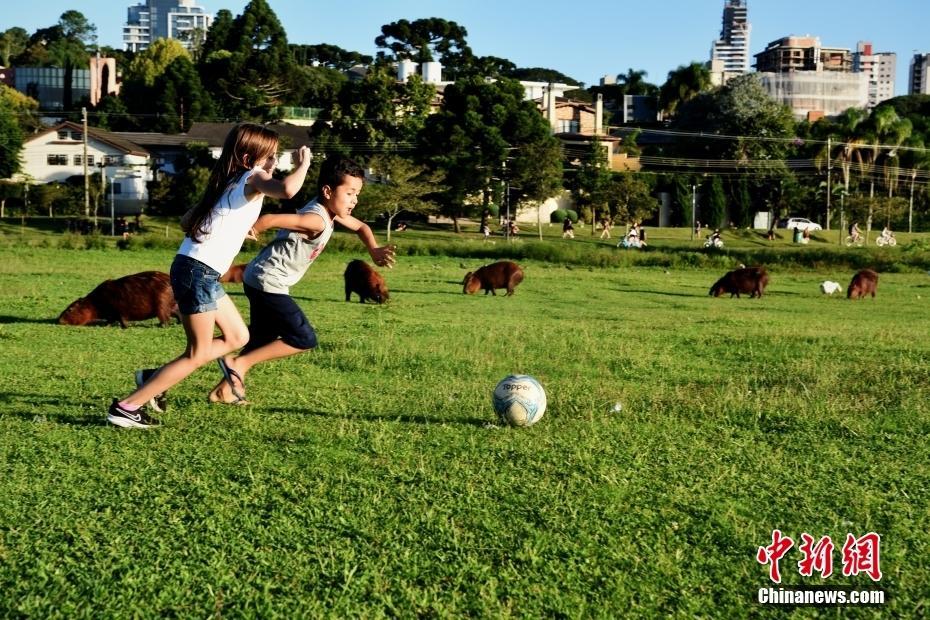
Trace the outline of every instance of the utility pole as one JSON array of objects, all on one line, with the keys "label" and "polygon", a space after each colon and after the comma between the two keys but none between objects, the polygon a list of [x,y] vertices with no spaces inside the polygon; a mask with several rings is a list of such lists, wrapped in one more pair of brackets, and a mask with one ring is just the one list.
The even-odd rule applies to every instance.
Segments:
[{"label": "utility pole", "polygon": [[909,202],[908,225],[908,232],[911,233],[912,231],[912,221],[913,205],[914,187],[916,175],[916,169],[912,171],[911,177],[910,194]]},{"label": "utility pole", "polygon": [[99,163],[101,178],[101,185],[99,197],[95,204],[94,215],[94,229],[97,230],[98,220],[98,212],[100,203],[104,202],[106,197],[106,180],[105,165],[103,161]]},{"label": "utility pole", "polygon": [[506,172],[506,157],[502,163],[502,193],[501,200],[502,206],[506,200],[507,202],[505,228],[505,238],[508,242],[510,239],[510,232],[511,226],[510,222],[509,203],[507,200],[509,192],[507,189]]},{"label": "utility pole", "polygon": [[831,187],[832,165],[832,158],[831,137],[828,136],[827,143],[828,170],[827,181],[826,210],[826,230],[830,230],[831,208]]},{"label": "utility pole", "polygon": [[694,219],[697,212],[697,185],[692,183],[691,186],[691,241],[694,241],[694,227],[697,225]]},{"label": "utility pole", "polygon": [[87,136],[88,126],[87,112],[86,107],[82,107],[83,123],[83,131],[82,135],[83,139],[83,158],[84,190],[84,203],[85,217],[89,217],[90,213],[89,202],[89,185],[88,162],[88,140]]}]

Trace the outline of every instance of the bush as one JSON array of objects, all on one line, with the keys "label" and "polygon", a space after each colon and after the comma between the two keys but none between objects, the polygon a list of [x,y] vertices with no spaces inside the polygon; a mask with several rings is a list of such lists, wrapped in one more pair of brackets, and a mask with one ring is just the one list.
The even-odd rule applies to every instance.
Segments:
[{"label": "bush", "polygon": [[568,210],[559,208],[550,213],[550,222],[555,223],[562,223],[568,215]]},{"label": "bush", "polygon": [[574,210],[568,209],[566,210],[567,216],[573,223],[577,223],[579,218],[579,217],[578,213]]}]

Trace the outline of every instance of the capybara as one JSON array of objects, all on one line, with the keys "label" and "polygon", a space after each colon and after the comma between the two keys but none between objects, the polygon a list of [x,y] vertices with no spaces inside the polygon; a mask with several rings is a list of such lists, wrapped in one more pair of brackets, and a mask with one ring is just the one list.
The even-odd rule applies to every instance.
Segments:
[{"label": "capybara", "polygon": [[380,304],[387,301],[389,297],[388,289],[384,278],[364,261],[356,259],[349,262],[344,273],[346,302],[348,302],[353,292],[359,295],[361,304],[370,299]]},{"label": "capybara", "polygon": [[495,289],[506,288],[508,296],[514,294],[514,288],[524,279],[524,273],[521,267],[512,261],[500,261],[489,265],[485,265],[474,272],[468,272],[465,276],[463,282],[463,293],[472,294],[483,288],[486,296],[489,292],[496,296]]},{"label": "capybara", "polygon": [[127,276],[114,280],[106,280],[87,295],[71,303],[58,318],[58,324],[78,326],[101,322],[108,324],[119,322],[122,328],[128,327],[127,322],[145,320],[157,317],[162,326],[167,326],[172,315],[179,316],[168,274],[156,271],[148,271]]},{"label": "capybara", "polygon": [[242,283],[244,271],[248,264],[243,264],[233,265],[220,277],[219,282],[224,283]]},{"label": "capybara", "polygon": [[847,299],[859,299],[869,295],[875,298],[878,280],[878,274],[874,271],[870,269],[863,269],[856,273],[853,277],[847,291]]},{"label": "capybara", "polygon": [[730,293],[731,297],[734,295],[739,298],[741,293],[749,293],[751,298],[762,296],[769,280],[769,276],[763,267],[742,267],[727,273],[716,282],[710,289],[709,294],[717,298],[725,293]]}]

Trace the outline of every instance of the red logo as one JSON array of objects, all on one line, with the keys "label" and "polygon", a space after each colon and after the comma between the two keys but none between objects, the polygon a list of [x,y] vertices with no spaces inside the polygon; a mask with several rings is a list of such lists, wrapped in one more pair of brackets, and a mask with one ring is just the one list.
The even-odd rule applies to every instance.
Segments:
[{"label": "red logo", "polygon": [[[880,535],[872,531],[858,538],[849,532],[842,548],[842,576],[853,576],[864,573],[877,582],[883,577],[880,568]],[[816,572],[823,578],[828,578],[833,572],[833,553],[835,546],[830,536],[825,535],[818,540],[808,533],[803,532],[798,548],[803,558],[797,562],[799,575],[810,577]],[[781,575],[779,563],[794,545],[794,541],[777,529],[772,531],[772,541],[770,545],[758,548],[756,558],[761,565],[769,565],[769,577],[775,583],[781,583]]]}]

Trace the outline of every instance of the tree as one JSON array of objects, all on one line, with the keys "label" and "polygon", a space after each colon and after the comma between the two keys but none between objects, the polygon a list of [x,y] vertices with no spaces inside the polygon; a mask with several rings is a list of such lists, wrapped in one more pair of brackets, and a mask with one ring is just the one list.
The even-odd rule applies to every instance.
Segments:
[{"label": "tree", "polygon": [[648,74],[646,71],[629,68],[625,74],[621,74],[617,76],[619,82],[623,89],[624,95],[657,96],[659,93],[659,87],[653,84],[646,82],[645,78]]},{"label": "tree", "polygon": [[38,111],[39,104],[36,100],[14,89],[0,83],[0,103],[3,103],[7,109],[11,111],[24,135],[34,133],[40,130],[43,126],[39,118]]},{"label": "tree", "polygon": [[721,179],[719,176],[713,176],[710,181],[708,189],[707,202],[707,210],[704,215],[708,227],[718,228],[725,225],[726,215],[726,200]]},{"label": "tree", "polygon": [[190,61],[190,55],[177,39],[161,38],[155,40],[144,50],[138,53],[133,59],[124,74],[124,82],[131,82],[149,88],[153,87],[160,76],[167,70],[168,66],[178,58],[184,57]]},{"label": "tree", "polygon": [[303,88],[301,102],[302,106],[317,108],[329,108],[335,103],[340,92],[346,86],[348,79],[345,74],[338,70],[322,66],[299,66],[297,70],[301,77]]},{"label": "tree", "polygon": [[[459,219],[483,196],[486,202],[492,183],[492,177],[497,177],[496,185],[501,184],[501,179],[521,188],[518,199],[543,200],[553,181],[545,179],[555,174],[555,182],[559,181],[557,140],[552,136],[548,123],[532,103],[525,100],[523,87],[515,80],[506,79],[490,82],[471,76],[445,88],[443,109],[438,113],[428,116],[421,137],[421,150],[430,166],[443,172],[447,189],[443,194],[442,208],[444,213],[453,219],[457,232]],[[509,172],[516,172],[520,177],[511,177]]]},{"label": "tree", "polygon": [[278,107],[299,102],[299,77],[293,55],[288,45],[286,33],[266,0],[251,0],[240,15],[235,18],[230,26],[224,14],[222,23],[211,26],[204,44],[201,64],[199,70],[206,88],[228,117],[269,121],[276,117]]},{"label": "tree", "polygon": [[656,198],[652,194],[650,185],[644,181],[642,175],[638,175],[631,172],[623,172],[611,174],[609,190],[609,201],[614,220],[633,222],[640,222],[654,217],[658,210],[659,204]]},{"label": "tree", "polygon": [[394,219],[402,212],[428,214],[436,211],[436,206],[428,197],[444,189],[439,182],[440,175],[397,155],[377,155],[371,160],[370,166],[379,179],[377,183],[369,184],[362,196],[362,206],[386,215],[386,239],[390,242]]},{"label": "tree", "polygon": [[[0,97],[0,178],[9,178],[20,170],[20,161],[19,156],[22,149],[24,137],[18,120],[16,108],[12,106],[5,97]],[[3,85],[2,90],[8,89]]]},{"label": "tree", "polygon": [[581,82],[570,77],[556,70],[546,68],[534,67],[532,68],[517,68],[509,72],[506,76],[517,80],[528,81],[545,82],[570,84],[582,84]]},{"label": "tree", "polygon": [[[458,72],[469,65],[473,57],[472,53],[466,42],[467,30],[455,22],[439,18],[426,18],[410,21],[404,19],[381,26],[381,34],[375,38],[376,47],[391,50],[393,60],[410,59],[417,63],[431,62],[438,56],[438,60],[442,63],[448,76],[452,79],[456,78]],[[379,56],[385,55],[379,52]]]},{"label": "tree", "polygon": [[12,27],[0,34],[0,66],[10,67],[12,59],[18,56],[24,52],[29,42],[29,35],[25,29],[18,27]]},{"label": "tree", "polygon": [[80,12],[75,10],[68,10],[61,15],[58,23],[62,30],[64,38],[81,43],[86,50],[93,48],[96,44],[97,37],[96,33],[97,29],[95,25],[88,21],[86,17]]},{"label": "tree", "polygon": [[592,234],[599,215],[613,218],[609,212],[611,175],[604,146],[600,141],[594,140],[585,149],[579,160],[573,175],[568,178],[568,186],[575,204],[579,213],[585,220],[589,218],[592,225]]},{"label": "tree", "polygon": [[213,104],[208,94],[203,88],[193,63],[186,56],[180,56],[173,61],[156,81],[155,88],[157,95],[155,106],[159,115],[156,126],[158,131],[170,133],[187,132],[194,121],[211,117],[213,113]]},{"label": "tree", "polygon": [[423,82],[418,76],[413,76],[405,83],[400,83],[395,79],[391,68],[384,63],[371,68],[361,82],[345,82],[331,106],[322,113],[321,120],[326,121],[315,124],[312,131],[316,150],[334,151],[364,159],[372,154],[410,147],[422,128],[429,111],[430,102],[435,92],[432,86]]},{"label": "tree", "polygon": [[298,65],[304,66],[323,67],[340,71],[346,71],[357,65],[368,65],[372,63],[373,57],[354,51],[346,50],[338,46],[329,44],[305,45],[290,44],[290,48]]},{"label": "tree", "polygon": [[681,104],[712,88],[709,70],[701,63],[694,62],[689,65],[680,66],[676,69],[669,72],[666,82],[661,86],[659,93],[659,105],[661,109],[669,114],[674,116]]},{"label": "tree", "polygon": [[232,44],[231,38],[233,29],[234,21],[232,13],[226,9],[220,9],[216,14],[206,34],[206,37],[201,49],[201,54],[200,63],[207,62],[214,53],[222,51],[228,51]]},{"label": "tree", "polygon": [[[912,128],[909,120],[900,118],[892,106],[880,106],[873,111],[869,120],[864,126],[863,140],[868,146],[864,150],[863,173],[869,175],[870,196],[868,216],[866,222],[866,237],[872,229],[875,170],[878,161],[883,157],[889,160],[896,158],[896,151],[910,135]],[[893,184],[887,178],[889,191],[889,199],[892,195]],[[895,159],[894,171],[895,183],[897,175],[897,166]]]}]

